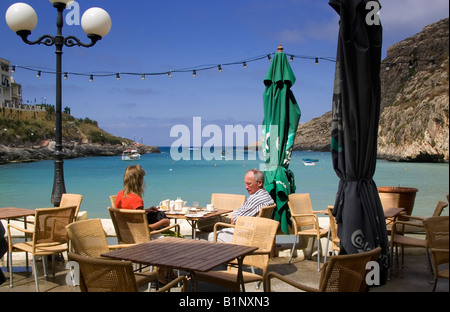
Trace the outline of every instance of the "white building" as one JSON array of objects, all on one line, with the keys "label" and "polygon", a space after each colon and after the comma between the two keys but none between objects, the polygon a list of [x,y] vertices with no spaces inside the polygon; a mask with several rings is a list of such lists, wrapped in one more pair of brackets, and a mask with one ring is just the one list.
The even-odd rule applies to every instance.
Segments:
[{"label": "white building", "polygon": [[0,57],[0,108],[9,108],[23,110],[45,111],[45,107],[30,105],[24,105],[22,98],[22,85],[15,83],[14,79],[11,75],[11,67],[10,62]]},{"label": "white building", "polygon": [[12,103],[12,90],[11,83],[10,66],[10,62],[1,58],[0,59],[0,101],[1,107],[11,107]]}]

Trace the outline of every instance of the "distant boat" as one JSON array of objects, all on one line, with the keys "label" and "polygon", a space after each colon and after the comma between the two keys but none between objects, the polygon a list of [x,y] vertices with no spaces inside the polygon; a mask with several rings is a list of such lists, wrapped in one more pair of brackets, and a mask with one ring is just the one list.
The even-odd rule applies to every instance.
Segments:
[{"label": "distant boat", "polygon": [[319,159],[304,158],[302,159],[305,163],[305,161],[308,162],[319,162]]},{"label": "distant boat", "polygon": [[304,165],[307,166],[315,166],[316,164],[317,163],[313,161],[309,161],[303,160]]},{"label": "distant boat", "polygon": [[139,160],[141,155],[139,154],[137,150],[127,149],[124,152],[123,150],[122,158],[120,159],[125,160]]}]

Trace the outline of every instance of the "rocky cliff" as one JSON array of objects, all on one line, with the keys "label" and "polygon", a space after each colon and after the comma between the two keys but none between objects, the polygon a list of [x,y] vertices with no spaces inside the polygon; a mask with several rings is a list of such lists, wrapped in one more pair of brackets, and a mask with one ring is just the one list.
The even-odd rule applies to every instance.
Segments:
[{"label": "rocky cliff", "polygon": [[[390,47],[381,69],[381,109],[378,144],[378,157],[386,159],[400,161],[419,161],[448,162],[449,158],[449,20],[448,18],[425,27],[421,32]],[[303,150],[330,151],[331,125],[331,111],[322,116],[300,125],[295,142],[295,150]]]},{"label": "rocky cliff", "polygon": [[[55,143],[54,141],[47,141],[42,146],[24,147],[9,147],[4,145],[0,145],[0,164],[4,164],[12,162],[30,162],[42,160],[49,160],[53,158]],[[99,144],[93,144],[63,143],[63,150],[65,154],[64,158],[66,159],[93,156],[116,156],[121,155],[126,146],[121,145]],[[160,151],[157,147],[138,144],[130,147],[138,150],[141,155],[147,153],[159,153]]]}]

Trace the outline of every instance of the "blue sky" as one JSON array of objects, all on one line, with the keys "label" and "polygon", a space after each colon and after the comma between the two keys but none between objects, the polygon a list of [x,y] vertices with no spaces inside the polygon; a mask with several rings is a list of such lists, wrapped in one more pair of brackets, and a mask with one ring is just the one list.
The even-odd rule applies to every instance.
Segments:
[{"label": "blue sky", "polygon": [[[285,53],[298,56],[335,58],[339,17],[325,0],[245,0],[143,1],[79,0],[81,14],[91,7],[101,7],[111,15],[112,31],[92,48],[72,47],[63,49],[63,71],[87,74],[112,73],[157,73],[175,70],[200,68],[204,65],[217,65],[243,61],[276,52],[278,45],[282,43]],[[73,115],[78,118],[88,117],[98,122],[101,128],[115,135],[141,141],[146,145],[170,146],[178,137],[170,137],[170,131],[176,124],[192,127],[193,117],[202,117],[202,127],[209,125],[260,125],[263,119],[263,80],[270,64],[268,58],[248,63],[246,70],[241,64],[223,67],[222,73],[215,69],[197,72],[195,79],[191,71],[184,73],[174,73],[171,79],[167,75],[147,76],[143,82],[140,75],[136,76],[122,74],[119,82],[115,77],[95,77],[93,83],[89,82],[89,77],[70,75],[68,80],[63,81],[63,107],[69,106]],[[383,59],[389,46],[421,31],[424,26],[449,16],[449,4],[448,0],[382,0],[381,20],[384,28]],[[292,89],[302,112],[300,122],[304,123],[331,110],[334,70],[334,62],[320,61],[318,66],[311,59],[295,58],[291,66],[297,79]],[[29,46],[10,30],[3,18],[0,22],[0,57],[8,60],[14,65],[55,71],[55,47]],[[43,74],[38,80],[35,72],[18,68],[13,76],[17,82],[22,84],[24,101],[55,104],[55,75]],[[56,11],[47,0],[21,0],[34,8],[38,16],[38,25],[29,38],[34,40],[45,34],[56,35]],[[75,35],[85,42],[89,42],[80,26],[64,24],[64,36]],[[18,1],[0,0],[0,11],[4,14],[9,6]]]}]

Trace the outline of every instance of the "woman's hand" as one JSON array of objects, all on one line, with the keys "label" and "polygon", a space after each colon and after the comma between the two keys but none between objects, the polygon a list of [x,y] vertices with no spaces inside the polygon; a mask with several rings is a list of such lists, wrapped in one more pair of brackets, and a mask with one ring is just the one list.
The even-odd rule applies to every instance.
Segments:
[{"label": "woman's hand", "polygon": [[152,207],[145,209],[144,209],[147,213],[151,212],[155,212],[158,211],[158,208],[153,206]]}]

